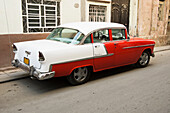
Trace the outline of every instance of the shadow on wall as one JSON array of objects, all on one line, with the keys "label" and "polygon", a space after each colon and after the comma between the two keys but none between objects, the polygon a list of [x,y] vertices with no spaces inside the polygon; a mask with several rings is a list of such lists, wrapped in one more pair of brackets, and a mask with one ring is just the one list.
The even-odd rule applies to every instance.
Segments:
[{"label": "shadow on wall", "polygon": [[1,50],[0,57],[0,68],[4,67],[11,66],[11,62],[14,56],[14,53],[12,51],[12,44],[16,42],[28,41],[33,40],[45,39],[49,34],[50,33],[41,33],[37,34],[38,33],[34,34],[10,34],[0,35],[0,52]]}]

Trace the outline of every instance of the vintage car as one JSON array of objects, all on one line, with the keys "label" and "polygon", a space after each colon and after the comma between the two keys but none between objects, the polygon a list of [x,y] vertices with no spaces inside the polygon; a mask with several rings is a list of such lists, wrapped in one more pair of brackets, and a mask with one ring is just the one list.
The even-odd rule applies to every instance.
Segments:
[{"label": "vintage car", "polygon": [[116,23],[94,22],[79,22],[77,23],[73,23],[61,25],[56,28],[52,32],[47,38],[42,40],[30,41],[15,43],[12,46],[15,54],[14,59],[12,62],[13,66],[21,68],[29,72],[31,78],[36,78],[39,80],[50,79],[48,78],[66,76],[68,80],[71,84],[76,85],[84,83],[88,81],[90,76],[90,73],[126,65],[135,64],[139,67],[146,67],[150,60],[150,56],[154,56],[153,50],[154,48],[155,42],[151,40],[136,38],[128,36],[126,27],[124,25]]}]

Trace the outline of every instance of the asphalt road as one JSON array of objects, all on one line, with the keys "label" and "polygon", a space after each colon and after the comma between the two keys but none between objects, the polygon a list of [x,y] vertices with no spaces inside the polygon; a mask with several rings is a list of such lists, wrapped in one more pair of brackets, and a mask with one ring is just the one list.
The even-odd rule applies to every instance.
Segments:
[{"label": "asphalt road", "polygon": [[135,68],[133,65],[108,70],[96,73],[93,73],[93,75],[88,83],[78,86],[70,86],[64,78],[58,78],[42,81],[32,80],[28,78],[0,84],[0,113],[170,113],[170,51],[165,51],[156,53],[156,57],[151,59],[150,65],[145,68]]}]

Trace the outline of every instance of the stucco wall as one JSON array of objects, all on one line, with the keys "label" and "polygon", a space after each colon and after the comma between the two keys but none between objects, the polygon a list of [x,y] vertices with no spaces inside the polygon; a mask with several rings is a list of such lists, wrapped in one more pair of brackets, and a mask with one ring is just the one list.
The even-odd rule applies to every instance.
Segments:
[{"label": "stucco wall", "polygon": [[136,36],[137,34],[136,35],[137,29],[137,24],[138,10],[138,0],[130,0],[130,7],[129,20],[129,34],[132,36]]},{"label": "stucco wall", "polygon": [[166,34],[167,30],[168,17],[169,9],[169,0],[165,0],[163,11],[163,15],[162,20],[159,20],[158,18],[158,14],[159,0],[139,0],[138,14],[137,25],[137,36],[148,39],[152,39],[156,41],[156,46],[165,45],[168,43],[168,39]]},{"label": "stucco wall", "polygon": [[11,33],[15,34],[18,33],[22,33],[23,29],[22,31],[22,13],[21,4],[21,0],[0,0],[0,27],[1,25],[0,30],[0,34],[7,34]]},{"label": "stucco wall", "polygon": [[63,24],[73,22],[80,22],[81,20],[81,0],[61,0],[61,23]]},{"label": "stucco wall", "polygon": [[152,0],[139,0],[139,4],[138,15],[138,36],[148,36],[150,32],[150,27],[152,18],[151,14],[152,16]]}]

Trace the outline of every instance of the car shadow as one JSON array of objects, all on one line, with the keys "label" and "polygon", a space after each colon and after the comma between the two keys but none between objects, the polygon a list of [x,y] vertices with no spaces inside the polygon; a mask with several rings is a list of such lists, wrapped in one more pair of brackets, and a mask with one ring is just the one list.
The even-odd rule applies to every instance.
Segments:
[{"label": "car shadow", "polygon": [[[46,80],[41,81],[37,80],[33,80],[29,78],[24,79],[17,81],[19,82],[23,85],[29,90],[33,92],[35,94],[41,94],[46,93],[52,91],[59,91],[70,88],[70,89],[73,88],[77,88],[77,86],[73,86],[68,83],[66,79],[66,77],[59,77],[57,78],[53,78]],[[129,66],[124,66],[116,68],[106,70],[98,72],[92,73],[91,77],[89,82],[92,82],[96,80],[112,76],[116,76],[117,74],[122,73],[127,71],[131,71],[137,68],[133,65],[127,65]],[[82,87],[83,85],[82,86],[78,86],[78,87]]]},{"label": "car shadow", "polygon": [[94,81],[95,80],[104,78],[112,76],[116,76],[117,74],[129,71],[131,71],[137,68],[138,67],[136,67],[133,65],[126,65],[128,66],[123,66],[115,68],[105,70],[93,73],[91,77],[90,81]]}]

